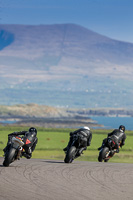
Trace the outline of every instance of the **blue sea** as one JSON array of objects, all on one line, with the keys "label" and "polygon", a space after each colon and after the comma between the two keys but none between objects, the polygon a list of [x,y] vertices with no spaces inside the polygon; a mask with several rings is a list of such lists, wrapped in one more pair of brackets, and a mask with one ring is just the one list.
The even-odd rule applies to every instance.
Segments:
[{"label": "blue sea", "polygon": [[100,124],[104,125],[104,128],[107,129],[113,129],[117,128],[121,125],[124,125],[126,128],[126,130],[133,130],[133,117],[109,117],[97,116],[95,117],[91,116],[91,119],[95,120],[98,124]]},{"label": "blue sea", "polygon": [[1,120],[0,123],[7,124],[12,124],[16,122],[16,120],[10,120],[12,121],[8,120]]}]

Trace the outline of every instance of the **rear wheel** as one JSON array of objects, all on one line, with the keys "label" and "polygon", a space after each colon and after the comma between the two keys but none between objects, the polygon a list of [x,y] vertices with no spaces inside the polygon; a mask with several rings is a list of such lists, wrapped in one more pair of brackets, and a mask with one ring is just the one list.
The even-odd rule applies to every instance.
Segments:
[{"label": "rear wheel", "polygon": [[16,149],[12,148],[9,150],[10,151],[6,153],[5,158],[3,164],[4,166],[8,167],[11,162],[13,162],[13,161],[15,154]]},{"label": "rear wheel", "polygon": [[76,148],[77,147],[74,146],[70,147],[70,148],[67,152],[66,156],[64,160],[65,163],[70,163],[74,160],[76,153]]},{"label": "rear wheel", "polygon": [[[106,162],[107,155],[109,152],[109,148],[108,147],[104,147],[100,152],[98,157],[98,161],[101,162],[104,160]],[[108,162],[108,159],[107,160]]]}]

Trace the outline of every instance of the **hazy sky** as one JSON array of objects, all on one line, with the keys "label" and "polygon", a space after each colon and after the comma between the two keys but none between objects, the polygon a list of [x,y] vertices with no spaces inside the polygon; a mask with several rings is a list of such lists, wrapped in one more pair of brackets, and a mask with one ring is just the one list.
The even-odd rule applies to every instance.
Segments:
[{"label": "hazy sky", "polygon": [[133,43],[133,0],[0,0],[0,24],[27,24],[31,25],[48,24],[53,24],[72,23],[80,25],[96,32],[114,39],[131,42]]}]

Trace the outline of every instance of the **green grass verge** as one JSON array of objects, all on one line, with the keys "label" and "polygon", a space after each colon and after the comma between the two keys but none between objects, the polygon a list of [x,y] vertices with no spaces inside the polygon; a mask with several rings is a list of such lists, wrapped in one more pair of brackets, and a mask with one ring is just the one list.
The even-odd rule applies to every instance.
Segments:
[{"label": "green grass verge", "polygon": [[[33,158],[50,159],[60,160],[64,160],[65,155],[62,149],[67,145],[69,138],[69,132],[73,130],[71,129],[54,129],[48,128],[50,129],[41,128],[37,128],[38,130],[38,143],[34,152],[33,153]],[[87,148],[87,149],[81,157],[77,158],[77,160],[84,161],[92,161],[97,162],[98,154],[99,153],[97,149],[102,144],[102,140],[106,137],[108,132],[111,132],[111,130],[92,130],[93,135],[92,139],[91,146]],[[133,131],[127,131],[127,137],[125,146],[121,149],[119,154],[115,154],[115,156],[109,161],[112,162],[129,163],[133,163]],[[14,131],[27,130],[28,130],[28,127],[20,127],[0,126],[0,157],[2,157],[3,153],[2,149],[6,146],[8,135],[10,133]]]}]

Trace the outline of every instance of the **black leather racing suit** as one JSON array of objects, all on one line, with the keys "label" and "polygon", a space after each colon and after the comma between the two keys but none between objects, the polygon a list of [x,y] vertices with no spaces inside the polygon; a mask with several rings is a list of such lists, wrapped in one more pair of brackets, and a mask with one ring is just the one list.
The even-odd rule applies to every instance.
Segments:
[{"label": "black leather racing suit", "polygon": [[119,143],[121,147],[125,144],[126,136],[125,132],[123,131],[118,130],[120,129],[116,129],[114,130],[110,133],[108,133],[108,137],[112,138],[116,144],[115,147],[117,149],[119,149]]},{"label": "black leather racing suit", "polygon": [[3,150],[6,151],[6,150],[9,146],[11,143],[11,138],[14,136],[19,136],[23,135],[23,140],[25,144],[23,147],[25,151],[25,152],[22,153],[22,155],[26,157],[28,159],[30,159],[32,155],[32,153],[34,150],[38,141],[38,138],[34,135],[36,135],[35,133],[26,131],[22,131],[18,132],[14,132],[10,134],[8,134],[8,142],[6,148]]},{"label": "black leather racing suit", "polygon": [[92,132],[90,130],[82,128],[79,129],[73,132],[70,132],[70,139],[68,144],[66,148],[64,148],[64,151],[66,151],[71,145],[73,141],[73,135],[78,134],[80,137],[80,134],[82,139],[81,144],[81,148],[80,152],[81,154],[83,150],[86,150],[87,146],[90,146],[92,138]]}]

